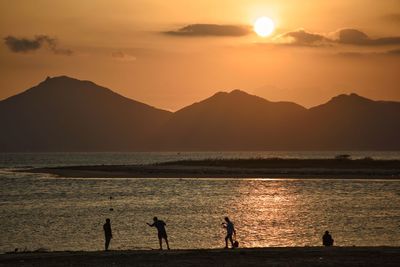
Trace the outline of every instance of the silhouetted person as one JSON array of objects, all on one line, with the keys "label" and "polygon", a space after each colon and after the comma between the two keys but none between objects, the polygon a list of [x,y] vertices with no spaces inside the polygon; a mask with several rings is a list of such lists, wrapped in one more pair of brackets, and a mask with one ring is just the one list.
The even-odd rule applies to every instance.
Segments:
[{"label": "silhouetted person", "polygon": [[227,231],[227,234],[225,238],[225,248],[228,248],[228,239],[230,242],[233,250],[235,248],[233,240],[233,234],[237,235],[236,234],[236,232],[234,228],[234,224],[232,223],[228,217],[225,217],[225,219],[226,223],[222,223],[222,224]]},{"label": "silhouetted person", "polygon": [[162,239],[164,239],[166,243],[168,251],[169,249],[170,251],[166,230],[165,228],[166,224],[164,221],[160,220],[159,221],[157,217],[154,217],[153,220],[153,224],[149,224],[149,223],[146,224],[152,227],[156,227],[158,232],[158,236],[160,248],[161,251],[162,249]]},{"label": "silhouetted person", "polygon": [[107,217],[106,222],[103,226],[105,237],[105,250],[107,251],[109,247],[110,242],[112,238],[112,232],[111,228],[110,219],[108,218]]},{"label": "silhouetted person", "polygon": [[325,234],[324,234],[322,239],[323,243],[323,245],[328,247],[329,246],[333,246],[334,241],[332,237],[329,232],[330,231],[325,231]]}]

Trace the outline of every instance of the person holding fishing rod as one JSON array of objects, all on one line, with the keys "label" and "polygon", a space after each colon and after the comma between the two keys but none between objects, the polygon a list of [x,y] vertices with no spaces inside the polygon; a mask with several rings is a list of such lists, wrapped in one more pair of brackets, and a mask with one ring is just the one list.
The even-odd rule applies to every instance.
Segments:
[{"label": "person holding fishing rod", "polygon": [[236,240],[234,243],[233,238],[233,233],[236,237],[236,231],[233,224],[228,217],[224,217],[225,221],[226,222],[222,223],[223,227],[227,230],[227,234],[225,238],[225,249],[228,249],[228,239],[230,242],[233,250],[236,247],[238,247],[238,243]]}]

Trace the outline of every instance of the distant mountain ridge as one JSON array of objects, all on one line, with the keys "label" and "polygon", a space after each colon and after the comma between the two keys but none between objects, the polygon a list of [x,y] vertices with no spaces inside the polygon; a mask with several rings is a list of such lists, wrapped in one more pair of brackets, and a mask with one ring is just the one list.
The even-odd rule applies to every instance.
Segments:
[{"label": "distant mountain ridge", "polygon": [[326,103],[309,109],[291,102],[272,102],[239,90],[228,92],[219,92],[202,101],[195,103],[173,113],[124,97],[106,88],[89,81],[82,81],[65,76],[49,78],[24,92],[4,100],[0,102],[0,152],[95,151],[148,151],[243,150],[400,150],[400,102],[382,101],[374,101],[355,94],[336,96]]},{"label": "distant mountain ridge", "polygon": [[81,81],[64,76],[50,78],[20,94],[9,98],[0,102],[0,122],[2,126],[0,144],[0,151],[101,151],[142,150],[150,148],[146,143],[150,141],[155,130],[167,120],[171,114],[170,112],[154,108],[150,106],[124,97],[108,89],[87,81]]},{"label": "distant mountain ridge", "polygon": [[306,110],[305,108],[293,103],[287,102],[271,102],[257,96],[251,95],[239,90],[235,90],[229,93],[220,92],[207,99],[184,108],[174,113],[163,128],[163,135],[161,138],[166,149],[191,150],[256,150],[267,146],[277,150],[281,140],[280,136],[282,131],[293,131],[293,125],[287,124],[287,120],[294,120],[299,119]]}]

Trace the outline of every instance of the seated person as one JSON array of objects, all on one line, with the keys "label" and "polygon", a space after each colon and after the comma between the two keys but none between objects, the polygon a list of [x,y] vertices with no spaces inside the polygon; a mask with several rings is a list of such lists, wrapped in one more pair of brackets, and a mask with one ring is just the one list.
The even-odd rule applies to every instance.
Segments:
[{"label": "seated person", "polygon": [[334,241],[332,237],[329,232],[330,231],[325,231],[325,234],[324,234],[322,239],[324,247],[325,246],[333,246]]}]

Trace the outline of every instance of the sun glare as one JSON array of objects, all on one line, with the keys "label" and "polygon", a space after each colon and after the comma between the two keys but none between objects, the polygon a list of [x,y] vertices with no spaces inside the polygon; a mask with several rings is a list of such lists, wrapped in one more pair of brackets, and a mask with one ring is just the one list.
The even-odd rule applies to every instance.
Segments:
[{"label": "sun glare", "polygon": [[256,33],[258,35],[262,37],[266,37],[272,34],[275,29],[275,24],[272,19],[271,19],[268,17],[261,17],[257,19],[254,24],[254,30]]}]

